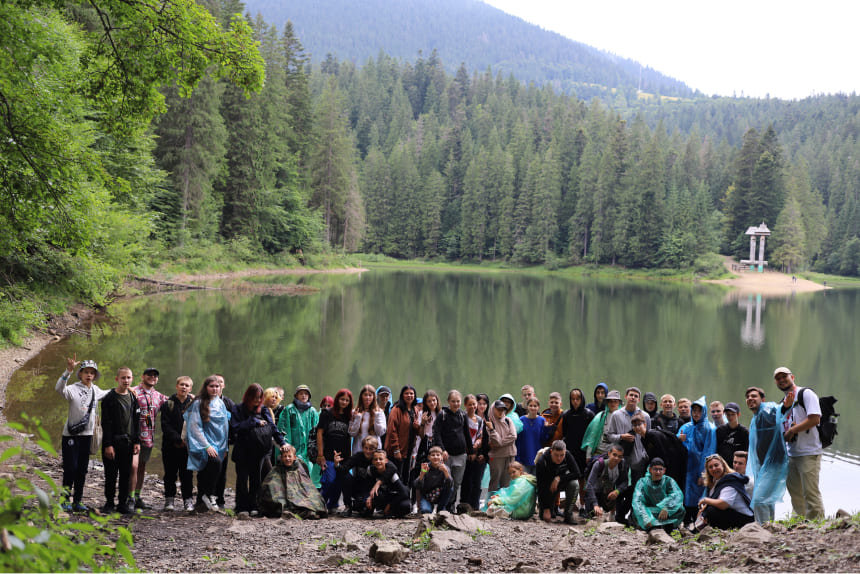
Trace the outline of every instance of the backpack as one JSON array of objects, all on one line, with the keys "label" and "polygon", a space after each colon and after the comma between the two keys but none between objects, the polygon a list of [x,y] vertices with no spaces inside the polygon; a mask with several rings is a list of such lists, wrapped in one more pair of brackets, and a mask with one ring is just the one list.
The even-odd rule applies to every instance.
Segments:
[{"label": "backpack", "polygon": [[[823,448],[831,446],[837,433],[837,427],[839,413],[835,412],[834,406],[837,400],[834,396],[823,396],[818,398],[821,412],[820,422],[817,426],[821,443]],[[801,387],[798,393],[798,404],[806,410],[804,399],[804,391],[811,387]]]}]

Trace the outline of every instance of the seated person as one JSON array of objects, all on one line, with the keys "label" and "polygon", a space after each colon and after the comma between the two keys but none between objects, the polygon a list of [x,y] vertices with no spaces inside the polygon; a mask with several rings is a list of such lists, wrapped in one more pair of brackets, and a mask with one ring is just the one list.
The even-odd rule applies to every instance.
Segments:
[{"label": "seated person", "polygon": [[579,480],[581,472],[572,454],[567,451],[566,444],[563,440],[555,440],[550,449],[539,454],[536,463],[536,472],[538,495],[540,505],[541,517],[544,521],[550,522],[555,511],[555,494],[564,490],[565,494],[564,522],[570,524],[578,524],[575,514],[579,490]]},{"label": "seated person", "polygon": [[291,445],[287,444],[282,451],[278,464],[270,471],[262,483],[259,503],[259,507],[263,514],[268,517],[295,516],[305,519],[313,519],[327,516],[326,507],[321,495],[312,482],[306,464],[296,456],[296,449]]},{"label": "seated person", "polygon": [[396,465],[388,460],[386,451],[380,449],[373,452],[372,465],[369,469],[369,475],[375,481],[366,502],[366,508],[372,511],[380,510],[385,517],[402,517],[410,512],[411,506],[408,489],[399,476]]},{"label": "seated person", "polygon": [[489,500],[487,510],[488,516],[523,520],[527,520],[534,514],[536,498],[536,478],[532,475],[525,473],[524,465],[518,462],[511,462],[508,467],[508,473],[511,480],[508,486],[497,491]]},{"label": "seated person", "polygon": [[420,513],[425,514],[433,513],[434,503],[440,511],[445,509],[453,491],[453,480],[450,471],[443,461],[443,449],[438,446],[432,446],[428,453],[428,462],[422,463],[419,475],[413,484],[418,502]]},{"label": "seated person", "polygon": [[606,512],[612,512],[623,517],[627,512],[619,506],[624,498],[624,493],[629,489],[628,476],[628,469],[623,457],[623,447],[617,443],[613,443],[609,448],[608,454],[604,457],[598,457],[592,465],[586,485],[586,491],[585,495],[586,507],[593,516],[600,517]]},{"label": "seated person", "polygon": [[715,528],[726,529],[739,528],[753,521],[754,517],[750,504],[750,498],[745,489],[748,478],[733,471],[719,454],[711,454],[705,461],[704,483],[707,490],[707,496],[702,498],[699,502],[699,512],[696,522],[696,528],[701,530],[706,524]]},{"label": "seated person", "polygon": [[364,515],[372,514],[372,510],[368,510],[366,503],[371,490],[376,481],[370,477],[369,469],[372,465],[373,454],[378,449],[378,440],[376,436],[368,435],[362,441],[362,451],[355,453],[345,460],[339,453],[335,455],[334,462],[343,486],[342,492],[345,509],[340,515],[347,517],[351,516],[353,512]]},{"label": "seated person", "polygon": [[651,461],[646,475],[637,482],[632,499],[632,513],[637,526],[646,531],[654,528],[661,527],[668,532],[678,527],[684,518],[685,510],[683,503],[684,495],[677,483],[670,477],[665,475],[665,465],[662,459],[656,458]]}]

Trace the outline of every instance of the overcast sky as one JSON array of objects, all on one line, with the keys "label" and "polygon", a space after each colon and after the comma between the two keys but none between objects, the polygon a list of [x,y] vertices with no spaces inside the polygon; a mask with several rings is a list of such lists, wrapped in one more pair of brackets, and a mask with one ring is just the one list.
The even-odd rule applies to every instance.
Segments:
[{"label": "overcast sky", "polygon": [[722,0],[718,2],[682,0],[484,0],[487,4],[575,40],[640,62],[707,94],[765,96],[793,99],[803,98],[813,94],[860,91],[857,32],[859,5],[851,0],[820,0],[801,2],[766,0]]}]

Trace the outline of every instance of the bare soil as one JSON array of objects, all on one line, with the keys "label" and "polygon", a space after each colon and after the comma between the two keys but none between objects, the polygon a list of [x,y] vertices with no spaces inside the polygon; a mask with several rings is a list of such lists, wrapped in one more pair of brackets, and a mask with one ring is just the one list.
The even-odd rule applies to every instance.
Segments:
[{"label": "bare soil", "polygon": [[732,257],[725,256],[724,261],[725,268],[735,276],[729,279],[713,280],[707,280],[703,282],[731,286],[736,294],[760,294],[765,297],[772,297],[820,291],[828,288],[820,284],[798,277],[795,282],[791,275],[768,269],[762,272],[752,271],[739,273],[732,270],[732,265],[736,263]]}]

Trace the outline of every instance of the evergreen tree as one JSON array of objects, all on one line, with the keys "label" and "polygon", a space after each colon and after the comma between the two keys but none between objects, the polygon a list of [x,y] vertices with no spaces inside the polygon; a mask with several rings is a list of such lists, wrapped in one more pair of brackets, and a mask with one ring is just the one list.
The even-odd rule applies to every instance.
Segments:
[{"label": "evergreen tree", "polygon": [[771,257],[775,266],[784,266],[789,274],[797,270],[803,265],[805,249],[805,230],[799,202],[791,196],[786,203],[776,222],[772,235],[774,246]]}]

